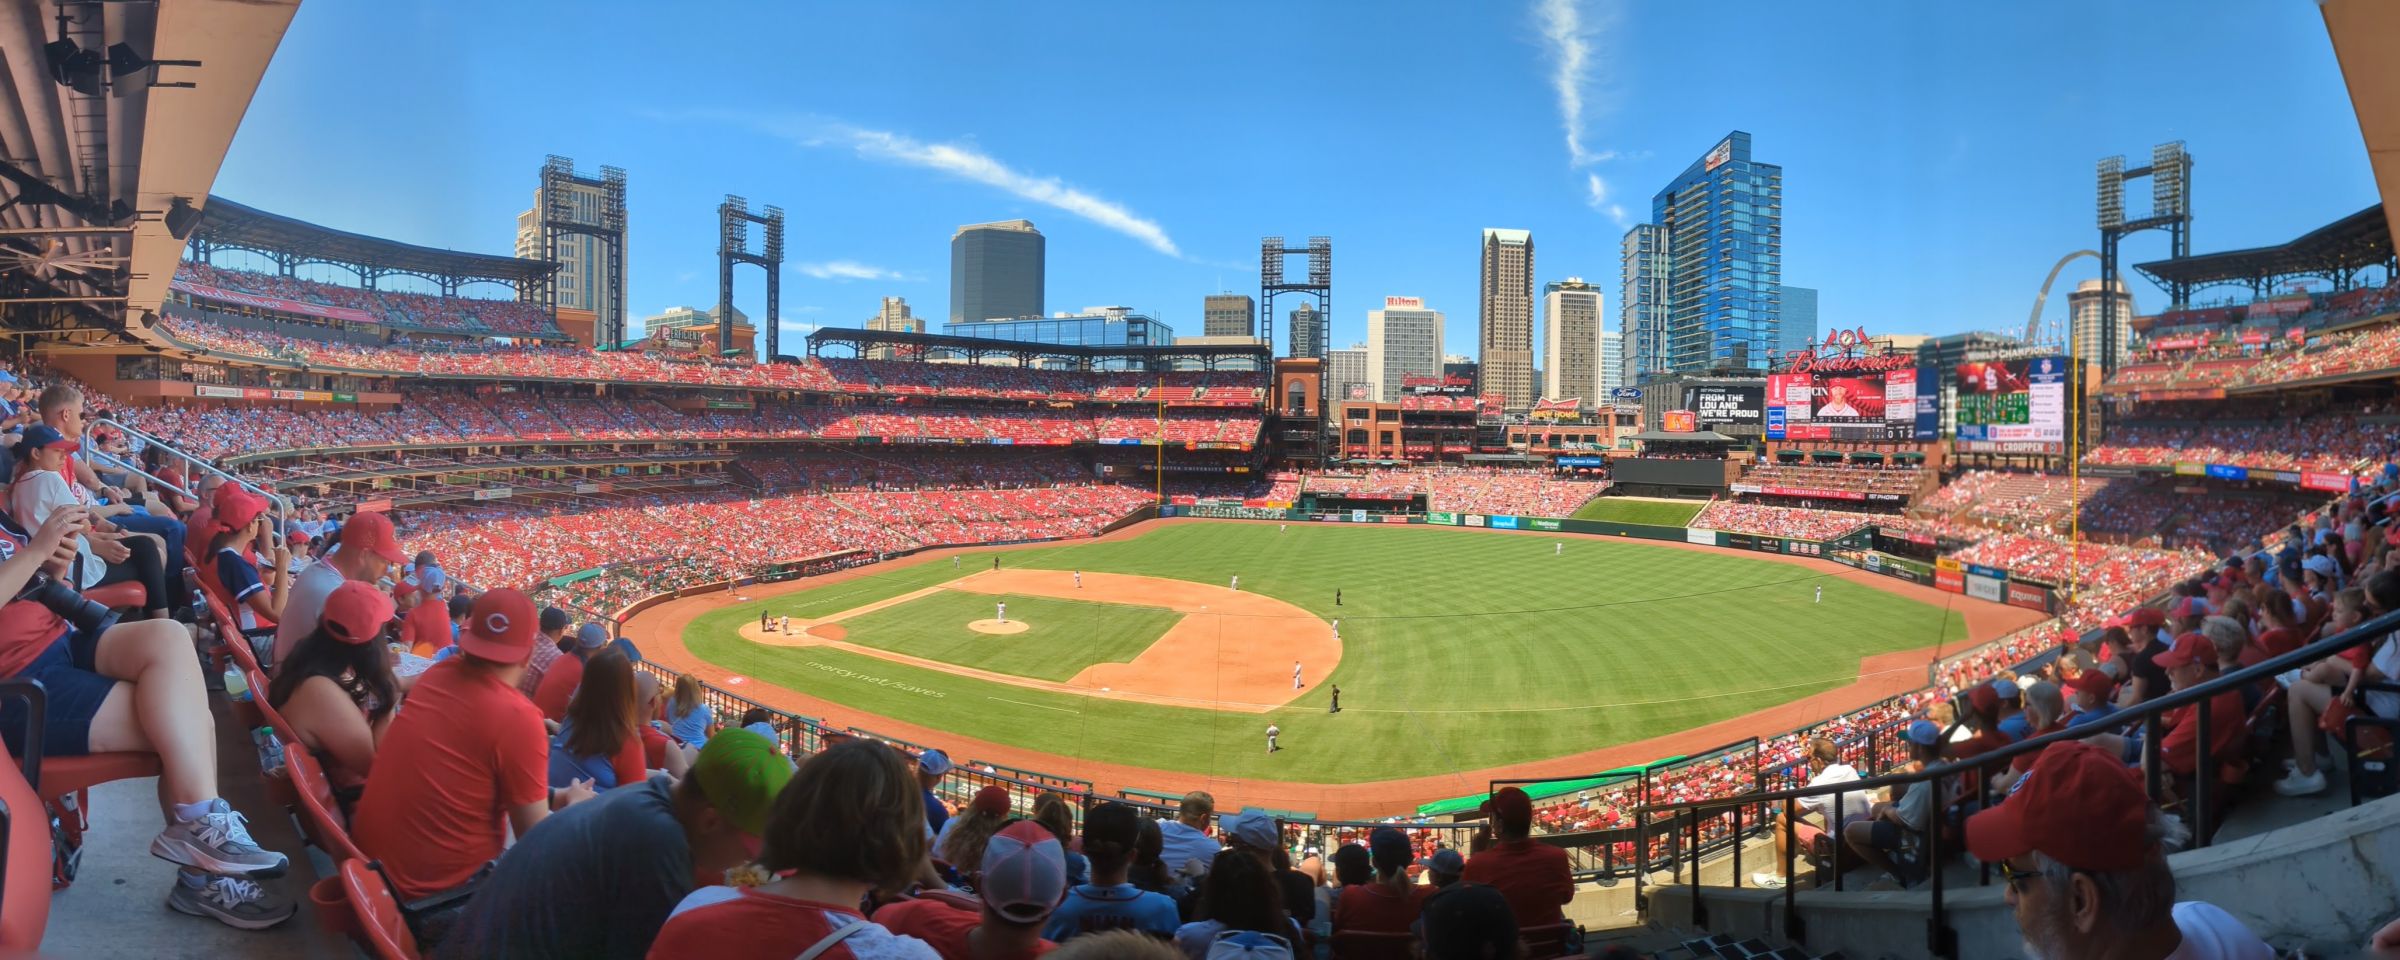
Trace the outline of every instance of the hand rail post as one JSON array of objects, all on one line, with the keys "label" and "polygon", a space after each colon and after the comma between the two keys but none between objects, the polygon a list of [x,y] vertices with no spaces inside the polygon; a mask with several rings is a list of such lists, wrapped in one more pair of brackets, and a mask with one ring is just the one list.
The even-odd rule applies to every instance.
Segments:
[{"label": "hand rail post", "polygon": [[2196,708],[2197,738],[2194,748],[2198,755],[2194,768],[2194,782],[2190,805],[2192,844],[2194,848],[2209,846],[2211,832],[2208,828],[2209,798],[2212,783],[2217,775],[2217,758],[2213,746],[2211,708],[2215,697],[2199,702]]},{"label": "hand rail post", "polygon": [[1691,858],[1689,877],[1689,888],[1693,925],[1701,929],[1706,929],[1706,908],[1700,897],[1700,818],[1697,810],[1687,811],[1688,816],[1690,845],[1689,854]]},{"label": "hand rail post", "polygon": [[1784,925],[1786,936],[1798,943],[1805,942],[1805,924],[1796,911],[1796,872],[1793,859],[1797,853],[1796,838],[1797,815],[1796,800],[1788,798],[1784,802],[1782,821],[1784,855],[1782,859]]},{"label": "hand rail post", "polygon": [[1938,779],[1930,788],[1934,790],[1934,808],[1927,824],[1927,840],[1926,863],[1930,878],[1931,909],[1928,921],[1928,948],[1932,955],[1949,960],[1956,957],[1954,934],[1947,927],[1944,897],[1945,887],[1941,868],[1946,811],[1938,801],[1943,792]]}]

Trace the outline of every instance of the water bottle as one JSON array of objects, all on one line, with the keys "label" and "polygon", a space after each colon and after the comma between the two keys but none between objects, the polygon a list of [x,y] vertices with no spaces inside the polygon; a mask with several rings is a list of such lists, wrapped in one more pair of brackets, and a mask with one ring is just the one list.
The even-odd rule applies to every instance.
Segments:
[{"label": "water bottle", "polygon": [[236,702],[246,702],[251,698],[246,678],[240,668],[228,668],[224,674],[223,682],[225,691],[229,699]]}]

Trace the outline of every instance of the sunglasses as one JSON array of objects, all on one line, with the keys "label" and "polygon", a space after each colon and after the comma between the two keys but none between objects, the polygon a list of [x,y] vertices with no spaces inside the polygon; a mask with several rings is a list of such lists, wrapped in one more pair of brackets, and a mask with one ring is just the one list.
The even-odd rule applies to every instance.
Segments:
[{"label": "sunglasses", "polygon": [[2037,870],[2019,870],[2006,861],[1999,861],[1995,865],[2006,885],[2014,892],[2022,892],[2022,884],[2040,879],[2043,875]]}]

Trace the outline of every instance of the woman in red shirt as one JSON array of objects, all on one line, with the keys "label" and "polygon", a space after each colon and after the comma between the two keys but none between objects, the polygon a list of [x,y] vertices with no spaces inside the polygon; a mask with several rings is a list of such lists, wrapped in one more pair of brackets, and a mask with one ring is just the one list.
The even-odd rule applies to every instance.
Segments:
[{"label": "woman in red shirt", "polygon": [[865,918],[858,907],[871,892],[903,890],[918,874],[927,856],[923,799],[912,762],[898,751],[877,741],[849,740],[809,757],[778,796],[768,820],[758,867],[780,878],[753,888],[708,887],[689,895],[663,927],[647,955],[654,960],[707,957],[713,960],[787,960],[814,950],[819,960],[939,960],[939,955],[923,941],[897,935]]}]

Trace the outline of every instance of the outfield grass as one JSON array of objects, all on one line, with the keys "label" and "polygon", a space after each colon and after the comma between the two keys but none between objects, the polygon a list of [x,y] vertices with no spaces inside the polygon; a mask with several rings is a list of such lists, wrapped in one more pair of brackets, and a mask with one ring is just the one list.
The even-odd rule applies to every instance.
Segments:
[{"label": "outfield grass", "polygon": [[[685,642],[697,655],[735,672],[876,714],[1058,755],[1227,776],[1342,783],[1471,770],[1564,755],[1679,731],[1810,695],[1854,680],[1861,656],[1960,642],[1965,628],[1957,613],[1792,566],[1736,554],[1574,538],[1558,557],[1549,538],[1442,529],[1299,524],[1280,534],[1272,524],[1167,525],[1127,540],[1025,549],[1003,554],[1006,566],[1132,573],[1221,585],[1238,572],[1243,587],[1343,621],[1344,658],[1330,679],[1343,688],[1343,713],[1329,716],[1322,682],[1288,706],[1263,715],[1141,704],[1007,686],[820,648],[773,648],[738,639],[733,628],[760,615],[757,603],[703,615],[686,628]],[[772,612],[834,612],[959,576],[947,561],[934,561],[775,599]],[[1263,727],[1281,726],[1283,752],[1264,754]],[[1194,668],[1192,688],[1206,695],[1211,669]]]},{"label": "outfield grass", "polygon": [[1706,504],[1700,503],[1669,502],[1631,499],[1619,497],[1601,497],[1591,501],[1571,514],[1576,519],[1668,526],[1686,526]]},{"label": "outfield grass", "polygon": [[[1094,662],[1130,662],[1183,616],[1165,608],[950,591],[944,591],[841,621],[849,642],[932,660],[1017,676],[1064,682]],[[1006,602],[1010,620],[1027,625],[1022,633],[997,635],[974,632],[967,624],[994,616],[996,602]]]}]

